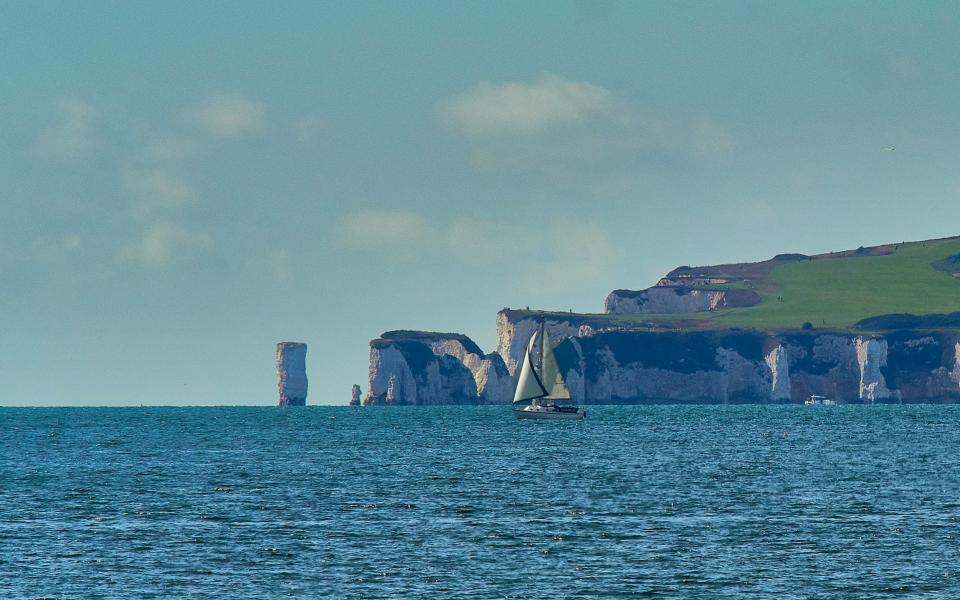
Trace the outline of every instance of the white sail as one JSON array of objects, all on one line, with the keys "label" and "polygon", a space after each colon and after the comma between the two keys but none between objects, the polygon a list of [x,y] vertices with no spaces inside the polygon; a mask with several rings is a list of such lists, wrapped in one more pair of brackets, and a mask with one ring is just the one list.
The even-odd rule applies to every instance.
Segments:
[{"label": "white sail", "polygon": [[553,400],[570,400],[571,396],[569,391],[565,384],[558,364],[550,343],[549,336],[544,328],[542,342],[542,370],[540,374],[540,381],[543,387],[547,390],[546,399]]},{"label": "white sail", "polygon": [[513,403],[525,402],[546,396],[548,392],[541,383],[534,369],[531,357],[536,338],[536,334],[531,339],[526,350]]}]

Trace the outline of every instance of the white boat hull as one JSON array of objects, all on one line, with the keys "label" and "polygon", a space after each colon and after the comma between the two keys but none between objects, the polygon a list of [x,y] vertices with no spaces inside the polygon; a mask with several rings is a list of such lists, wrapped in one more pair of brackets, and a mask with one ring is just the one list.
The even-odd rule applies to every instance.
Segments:
[{"label": "white boat hull", "polygon": [[580,420],[585,417],[586,411],[582,408],[578,408],[575,412],[569,411],[559,411],[543,407],[535,406],[529,406],[522,409],[514,409],[513,412],[515,417],[519,419],[540,420]]}]

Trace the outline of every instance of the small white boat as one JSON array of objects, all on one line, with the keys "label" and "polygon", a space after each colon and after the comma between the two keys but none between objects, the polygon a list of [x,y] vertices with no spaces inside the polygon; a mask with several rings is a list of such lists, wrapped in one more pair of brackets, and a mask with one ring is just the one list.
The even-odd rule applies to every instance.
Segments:
[{"label": "small white boat", "polygon": [[[525,354],[513,403],[513,414],[519,419],[550,420],[576,420],[583,419],[586,413],[585,409],[574,405],[570,394],[565,384],[542,321],[539,330],[532,336]],[[533,353],[537,350],[537,366],[534,367]]]},{"label": "small white boat", "polygon": [[819,395],[812,395],[803,403],[806,405],[836,405],[836,401],[827,397]]},{"label": "small white boat", "polygon": [[519,409],[515,408],[514,413],[518,419],[549,420],[578,420],[585,418],[586,412],[583,408],[575,406],[566,406],[554,404],[543,404],[536,402]]}]

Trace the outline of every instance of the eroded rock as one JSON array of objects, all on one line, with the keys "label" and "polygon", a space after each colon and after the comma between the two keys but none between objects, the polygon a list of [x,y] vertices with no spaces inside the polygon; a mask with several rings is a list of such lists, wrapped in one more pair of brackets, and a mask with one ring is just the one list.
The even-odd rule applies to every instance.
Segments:
[{"label": "eroded rock", "polygon": [[302,406],[306,403],[308,383],[306,373],[305,360],[307,345],[303,343],[293,342],[281,342],[277,344],[276,363],[280,406]]}]

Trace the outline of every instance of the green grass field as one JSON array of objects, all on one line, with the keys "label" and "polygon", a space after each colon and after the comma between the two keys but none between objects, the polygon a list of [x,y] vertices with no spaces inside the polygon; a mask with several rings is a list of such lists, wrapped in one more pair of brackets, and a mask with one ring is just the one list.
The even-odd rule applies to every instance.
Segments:
[{"label": "green grass field", "polygon": [[960,311],[960,280],[947,272],[935,269],[932,262],[960,253],[960,237],[944,240],[903,244],[890,255],[834,258],[819,258],[809,261],[787,263],[774,266],[767,280],[756,285],[764,301],[755,306],[707,313],[706,317],[723,325],[764,329],[800,327],[803,322],[810,322],[817,328],[849,328],[858,321],[871,316],[896,313],[930,314]]},{"label": "green grass field", "polygon": [[934,314],[960,311],[960,279],[947,271],[936,269],[931,263],[960,254],[960,237],[896,245],[892,254],[838,257],[823,255],[808,260],[709,267],[714,273],[750,271],[758,276],[745,282],[762,296],[761,303],[751,307],[733,308],[701,313],[684,314],[590,315],[593,320],[659,329],[709,329],[739,327],[766,330],[799,330],[806,321],[818,329],[847,330],[863,318],[892,313]]}]

